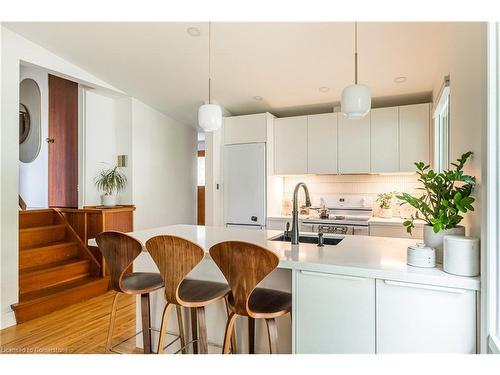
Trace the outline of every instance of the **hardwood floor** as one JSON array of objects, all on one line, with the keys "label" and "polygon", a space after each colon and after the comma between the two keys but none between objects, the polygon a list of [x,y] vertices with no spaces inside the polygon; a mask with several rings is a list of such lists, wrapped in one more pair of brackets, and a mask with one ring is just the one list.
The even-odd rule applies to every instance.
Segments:
[{"label": "hardwood floor", "polygon": [[[105,344],[113,296],[113,291],[89,300],[65,308],[32,320],[0,331],[0,353],[58,354],[85,353],[92,354],[105,353]],[[135,296],[123,295],[119,300],[115,330],[115,336],[113,342],[117,343],[134,334],[135,330]],[[142,353],[142,350],[135,347],[135,339],[131,339],[115,349],[129,353]]]}]

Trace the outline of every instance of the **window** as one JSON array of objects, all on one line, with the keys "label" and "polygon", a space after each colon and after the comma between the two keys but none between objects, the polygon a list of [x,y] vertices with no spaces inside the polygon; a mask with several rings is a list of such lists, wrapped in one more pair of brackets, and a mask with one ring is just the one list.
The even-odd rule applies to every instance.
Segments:
[{"label": "window", "polygon": [[449,129],[450,121],[449,102],[450,94],[449,77],[447,76],[445,80],[438,99],[433,116],[434,120],[434,167],[435,171],[440,172],[449,167]]}]

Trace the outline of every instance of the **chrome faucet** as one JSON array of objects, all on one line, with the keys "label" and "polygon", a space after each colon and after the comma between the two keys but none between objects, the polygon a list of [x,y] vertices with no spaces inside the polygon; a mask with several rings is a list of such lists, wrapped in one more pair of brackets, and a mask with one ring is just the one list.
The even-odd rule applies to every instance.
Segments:
[{"label": "chrome faucet", "polygon": [[295,245],[299,244],[299,231],[298,218],[299,214],[298,203],[298,194],[300,187],[303,187],[305,194],[306,201],[305,204],[306,207],[311,207],[311,203],[308,189],[305,183],[299,182],[294,189],[293,198],[292,224],[291,237],[291,245]]}]

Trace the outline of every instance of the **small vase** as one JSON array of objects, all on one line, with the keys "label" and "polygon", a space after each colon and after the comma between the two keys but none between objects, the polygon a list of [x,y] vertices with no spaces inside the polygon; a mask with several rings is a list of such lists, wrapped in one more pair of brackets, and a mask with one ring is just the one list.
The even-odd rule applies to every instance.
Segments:
[{"label": "small vase", "polygon": [[101,196],[101,202],[102,206],[107,207],[112,207],[116,206],[117,198],[116,194],[108,195],[109,194],[104,194],[102,195]]},{"label": "small vase", "polygon": [[434,248],[436,251],[436,263],[443,263],[443,242],[444,236],[449,235],[465,235],[465,227],[461,226],[457,226],[457,227],[439,231],[438,233],[434,233],[433,226],[429,225],[424,225],[423,237],[424,243],[428,246]]},{"label": "small vase", "polygon": [[381,208],[379,212],[379,217],[384,218],[392,218],[393,215],[392,208]]}]

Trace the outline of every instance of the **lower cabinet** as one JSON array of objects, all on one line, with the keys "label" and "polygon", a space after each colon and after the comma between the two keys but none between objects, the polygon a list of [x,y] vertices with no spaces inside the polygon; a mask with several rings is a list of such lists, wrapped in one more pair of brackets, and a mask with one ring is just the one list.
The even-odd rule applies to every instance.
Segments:
[{"label": "lower cabinet", "polygon": [[295,270],[293,330],[295,353],[315,353],[319,354],[354,353],[476,353],[476,292],[471,290],[351,276],[335,274]]},{"label": "lower cabinet", "polygon": [[296,353],[375,353],[375,279],[305,271],[297,271],[294,301],[296,307],[294,316]]},{"label": "lower cabinet", "polygon": [[475,291],[460,289],[425,285],[385,280],[377,280],[377,353],[476,353],[476,298]]}]

